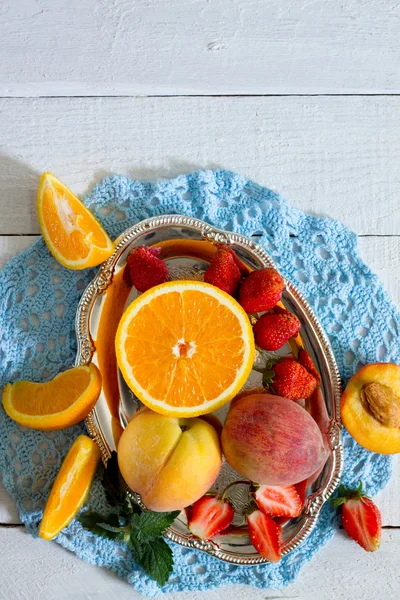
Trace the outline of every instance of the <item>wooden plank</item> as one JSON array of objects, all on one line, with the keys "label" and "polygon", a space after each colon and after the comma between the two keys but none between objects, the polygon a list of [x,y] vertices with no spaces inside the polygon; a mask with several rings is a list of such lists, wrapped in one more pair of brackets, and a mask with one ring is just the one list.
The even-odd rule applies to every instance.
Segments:
[{"label": "wooden plank", "polygon": [[20,523],[19,514],[16,505],[7,492],[4,487],[0,472],[0,524],[16,524]]},{"label": "wooden plank", "polygon": [[0,234],[38,233],[35,206],[35,196],[40,172],[50,169],[78,193],[86,192],[105,175],[119,173],[140,179],[168,177],[202,168],[228,168],[278,190],[295,206],[341,220],[359,234],[400,234],[400,214],[397,201],[400,195],[400,106],[396,97],[320,97],[286,98],[92,98],[0,99],[1,144],[0,161]]},{"label": "wooden plank", "polygon": [[31,244],[39,238],[39,236],[0,236],[0,269],[2,269],[9,260],[15,255],[30,247]]},{"label": "wooden plank", "polygon": [[400,51],[397,34],[400,26],[400,15],[397,0],[370,0],[361,3],[357,0],[312,0],[278,0],[230,0],[228,7],[226,0],[186,0],[182,2],[159,0],[156,5],[143,1],[114,0],[110,3],[91,0],[44,0],[39,4],[8,1],[2,3],[0,23],[0,96],[133,95],[212,94],[270,94],[363,93],[398,92],[400,88]]},{"label": "wooden plank", "polygon": [[[389,600],[398,600],[397,582],[400,565],[400,530],[384,530],[380,549],[374,553],[367,553],[340,532],[314,557],[312,563],[304,568],[298,580],[290,586],[277,590],[266,589],[262,590],[246,586],[230,586],[204,592],[186,592],[165,595],[165,600],[262,600],[266,598],[290,598],[300,600],[367,600],[374,598]],[[88,600],[92,598],[99,600],[138,600],[144,597],[135,592],[131,586],[107,570],[83,563],[75,556],[58,545],[28,536],[22,528],[0,529],[0,552],[2,556],[2,576],[0,580],[0,599],[9,600],[12,589],[12,600]]]},{"label": "wooden plank", "polygon": [[[359,245],[362,258],[364,259],[381,279],[388,290],[395,303],[400,307],[400,237],[366,237],[359,239]],[[384,526],[400,526],[400,456],[395,457],[393,477],[388,487],[375,499],[381,510]],[[37,238],[20,236],[15,237],[5,236],[0,236],[0,266],[13,255],[28,247]],[[2,486],[0,477],[0,523],[19,523],[19,518],[14,504]]]}]

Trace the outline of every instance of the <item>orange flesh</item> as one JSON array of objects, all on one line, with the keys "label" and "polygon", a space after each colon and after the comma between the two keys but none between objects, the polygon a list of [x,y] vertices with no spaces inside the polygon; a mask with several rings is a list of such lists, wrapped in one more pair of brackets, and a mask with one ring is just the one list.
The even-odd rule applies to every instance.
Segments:
[{"label": "orange flesh", "polygon": [[4,389],[2,398],[4,409],[11,418],[20,424],[31,428],[43,430],[51,430],[62,429],[73,425],[84,419],[93,408],[99,396],[101,389],[101,373],[93,363],[88,366],[74,367],[58,375],[51,381],[44,383],[34,383],[27,381],[20,381],[13,384],[7,384]]},{"label": "orange flesh", "polygon": [[80,435],[74,442],[64,460],[54,483],[46,505],[38,536],[48,540],[53,539],[63,529],[67,526],[77,513],[82,505],[89,491],[100,457],[100,452],[95,442],[86,436]]},{"label": "orange flesh", "polygon": [[[222,305],[215,299],[198,292],[188,290],[181,293],[175,292],[155,298],[150,306],[144,306],[130,323],[124,349],[134,375],[140,385],[151,392],[153,397],[162,399],[172,406],[195,406],[199,404],[199,397],[207,401],[216,397],[233,382],[243,359],[244,346],[239,325],[235,317],[228,308]],[[176,347],[177,340],[188,340]]]},{"label": "orange flesh", "polygon": [[119,421],[118,412],[119,396],[120,398],[117,376],[117,362],[116,358],[114,340],[120,319],[124,311],[125,305],[131,289],[124,270],[122,270],[114,276],[111,284],[107,289],[106,296],[95,343],[99,369],[102,374],[103,387],[103,391],[112,415]]},{"label": "orange flesh", "polygon": [[63,374],[62,385],[57,377],[45,384],[41,384],[24,381],[18,382],[14,384],[13,395],[13,405],[16,410],[24,414],[37,416],[54,414],[62,411],[71,406],[71,398],[77,398],[82,395],[88,386],[90,381],[90,371],[75,370],[71,371],[67,371]]},{"label": "orange flesh", "polygon": [[361,397],[361,391],[367,384],[375,382],[390,387],[396,395],[400,396],[400,366],[386,363],[375,363],[364,367],[351,378],[341,398],[341,414],[343,423],[350,434],[360,445],[371,451],[383,454],[392,454],[400,452],[400,427],[387,427],[378,422],[364,404]]},{"label": "orange flesh", "polygon": [[43,190],[42,203],[42,212],[44,222],[50,237],[56,249],[70,260],[79,260],[88,256],[91,244],[101,248],[106,248],[108,244],[106,235],[102,229],[94,226],[93,217],[72,194],[68,194],[63,186],[58,185],[53,179]]}]

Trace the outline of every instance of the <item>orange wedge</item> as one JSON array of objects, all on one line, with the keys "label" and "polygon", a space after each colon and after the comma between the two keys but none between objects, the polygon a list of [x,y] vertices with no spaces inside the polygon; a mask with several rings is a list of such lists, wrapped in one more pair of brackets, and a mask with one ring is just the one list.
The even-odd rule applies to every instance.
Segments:
[{"label": "orange wedge", "polygon": [[54,483],[47,501],[39,531],[39,536],[44,539],[50,540],[57,536],[74,518],[82,506],[90,489],[100,457],[100,451],[93,439],[81,434],[73,443],[62,464]]},{"label": "orange wedge", "polygon": [[27,381],[19,381],[13,384],[7,384],[4,389],[2,401],[6,413],[16,422],[27,427],[44,430],[52,430],[65,428],[73,425],[84,419],[93,408],[99,396],[101,388],[101,373],[93,363],[88,366],[75,367],[60,374],[47,383],[35,383]]},{"label": "orange wedge", "polygon": [[114,251],[113,243],[98,221],[77,197],[60,181],[52,173],[46,172],[41,177],[38,191],[37,204],[37,213],[42,234],[50,251],[63,266],[70,269],[78,270],[96,266],[108,258]]},{"label": "orange wedge", "polygon": [[119,367],[129,387],[146,406],[161,414],[188,417],[209,413],[232,399],[244,384],[253,366],[255,349],[252,329],[248,317],[237,301],[221,290],[207,283],[194,281],[173,281],[152,288],[134,300],[122,317],[116,334],[116,354]]}]

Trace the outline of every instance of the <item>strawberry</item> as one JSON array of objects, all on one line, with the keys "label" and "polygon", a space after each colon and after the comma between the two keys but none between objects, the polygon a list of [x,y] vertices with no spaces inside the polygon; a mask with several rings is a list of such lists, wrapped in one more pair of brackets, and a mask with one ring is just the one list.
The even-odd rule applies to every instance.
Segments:
[{"label": "strawberry", "polygon": [[362,490],[362,484],[361,482],[356,490],[352,490],[346,489],[342,484],[339,488],[339,497],[332,499],[333,506],[341,506],[341,518],[343,526],[348,535],[367,551],[370,552],[377,550],[380,544],[381,530],[381,515],[379,510],[372,500],[365,495]]},{"label": "strawberry", "polygon": [[190,518],[188,522],[188,528],[194,535],[202,539],[207,539],[211,538],[221,531],[225,529],[232,523],[234,516],[234,510],[228,501],[220,499],[210,495],[205,495],[193,504]]},{"label": "strawberry", "polygon": [[305,349],[301,349],[298,356],[298,362],[312,375],[313,375],[317,382],[317,384],[321,384],[321,379],[320,375],[315,366],[309,354]]},{"label": "strawberry", "polygon": [[269,351],[274,351],[280,348],[292,337],[296,336],[299,332],[301,325],[299,319],[293,314],[287,311],[280,313],[266,313],[259,318],[253,329],[256,344],[263,349]]},{"label": "strawberry", "polygon": [[288,517],[293,518],[299,516],[302,510],[303,505],[300,497],[294,485],[276,486],[269,486],[263,485],[258,488],[254,494],[255,500],[259,509],[266,514],[272,517]]},{"label": "strawberry", "polygon": [[234,295],[238,288],[241,280],[241,273],[238,260],[234,252],[226,246],[220,246],[214,255],[207,270],[204,275],[204,281],[219,288],[229,294]]},{"label": "strawberry", "polygon": [[274,364],[273,368],[267,369],[264,373],[263,382],[266,387],[270,388],[277,395],[293,400],[297,400],[303,398],[308,398],[312,394],[316,387],[317,383],[314,377],[301,365],[291,357],[286,357],[279,360]]},{"label": "strawberry", "polygon": [[129,254],[127,260],[127,265],[129,269],[132,284],[139,292],[143,292],[157,285],[164,283],[168,280],[168,269],[166,263],[159,258],[161,252],[161,248],[150,248],[143,245],[132,250]]},{"label": "strawberry", "polygon": [[247,313],[256,313],[272,309],[281,298],[284,287],[284,281],[278,272],[272,268],[264,268],[264,269],[253,271],[244,281],[240,289],[239,296],[239,302]]},{"label": "strawberry", "polygon": [[302,507],[304,506],[306,501],[307,495],[307,489],[308,481],[307,479],[295,484],[294,485],[294,486],[300,499]]},{"label": "strawberry", "polygon": [[246,516],[249,529],[249,537],[252,544],[261,556],[272,562],[278,562],[281,557],[281,536],[282,530],[280,526],[276,524],[273,519],[259,510],[255,510]]}]

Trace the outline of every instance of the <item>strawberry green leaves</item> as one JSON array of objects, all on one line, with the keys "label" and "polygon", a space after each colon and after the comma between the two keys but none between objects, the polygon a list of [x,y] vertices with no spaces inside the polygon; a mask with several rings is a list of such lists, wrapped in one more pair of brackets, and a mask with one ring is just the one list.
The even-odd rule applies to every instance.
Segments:
[{"label": "strawberry green leaves", "polygon": [[150,577],[162,586],[167,582],[173,568],[173,556],[171,548],[163,538],[164,531],[173,523],[180,511],[168,512],[159,512],[145,511],[127,494],[119,472],[116,452],[112,454],[103,475],[102,482],[108,502],[113,509],[106,515],[95,511],[88,511],[79,516],[78,520],[84,528],[101,537],[112,540],[123,542],[132,550],[136,561]]}]

